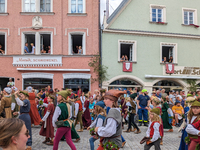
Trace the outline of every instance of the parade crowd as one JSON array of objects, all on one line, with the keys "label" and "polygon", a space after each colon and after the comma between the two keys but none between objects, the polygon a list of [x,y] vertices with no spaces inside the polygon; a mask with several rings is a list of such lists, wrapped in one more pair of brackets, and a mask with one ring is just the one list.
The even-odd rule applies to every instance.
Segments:
[{"label": "parade crowd", "polygon": [[[99,146],[96,150],[117,150],[125,146],[126,141],[122,135],[122,130],[127,133],[132,132],[136,134],[144,134],[144,137],[139,144],[145,143],[144,150],[149,150],[153,145],[156,150],[160,150],[164,139],[164,130],[167,129],[165,133],[169,132],[173,132],[176,127],[182,134],[179,150],[193,150],[200,149],[199,140],[200,142],[200,90],[194,92],[190,91],[186,94],[185,91],[171,91],[167,94],[164,89],[154,90],[150,94],[146,89],[138,90],[137,88],[124,91],[113,89],[110,90],[102,89],[95,90],[93,94],[91,92],[85,93],[80,89],[75,93],[71,89],[67,89],[59,91],[57,88],[53,90],[50,86],[40,90],[34,89],[30,86],[21,91],[16,88],[13,82],[9,82],[7,87],[2,91],[0,99],[0,147],[6,150],[32,150],[32,133],[31,128],[35,126],[41,126],[41,130],[38,134],[45,137],[43,143],[53,147],[53,150],[57,150],[60,141],[64,139],[72,150],[77,150],[73,142],[79,142],[81,139],[78,133],[87,130],[91,137],[89,140],[91,150],[95,150],[94,142],[99,139]],[[147,127],[146,134],[141,132],[140,127],[143,125]],[[80,129],[76,131],[75,128],[78,123],[80,125]],[[124,129],[124,124],[128,124],[128,128]],[[54,135],[54,130],[57,133]]]}]

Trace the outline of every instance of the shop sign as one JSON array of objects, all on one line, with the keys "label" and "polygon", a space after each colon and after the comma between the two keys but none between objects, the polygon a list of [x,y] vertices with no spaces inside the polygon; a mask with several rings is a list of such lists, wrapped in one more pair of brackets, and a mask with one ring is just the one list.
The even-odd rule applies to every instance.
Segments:
[{"label": "shop sign", "polygon": [[43,56],[45,55],[37,56],[30,56],[27,55],[23,56],[13,56],[13,66],[34,66],[32,67],[37,66],[62,66],[62,56]]},{"label": "shop sign", "polygon": [[132,63],[130,62],[123,62],[123,72],[132,72]]},{"label": "shop sign", "polygon": [[[181,75],[184,76],[182,75],[187,76],[200,76],[200,67],[190,67],[178,66],[174,66],[174,72],[170,74],[175,75]],[[165,70],[164,68],[165,72],[164,70],[164,75],[167,74],[168,74],[167,71],[167,64]]]}]

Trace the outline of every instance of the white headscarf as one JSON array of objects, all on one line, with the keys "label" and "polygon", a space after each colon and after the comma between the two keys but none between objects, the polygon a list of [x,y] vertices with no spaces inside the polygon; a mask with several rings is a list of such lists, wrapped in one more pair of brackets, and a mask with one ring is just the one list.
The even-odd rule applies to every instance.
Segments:
[{"label": "white headscarf", "polygon": [[7,92],[6,93],[10,94],[12,91],[13,90],[9,87],[7,87],[3,89]]},{"label": "white headscarf", "polygon": [[32,87],[30,85],[28,88],[27,86],[27,90],[30,94],[32,91]]}]

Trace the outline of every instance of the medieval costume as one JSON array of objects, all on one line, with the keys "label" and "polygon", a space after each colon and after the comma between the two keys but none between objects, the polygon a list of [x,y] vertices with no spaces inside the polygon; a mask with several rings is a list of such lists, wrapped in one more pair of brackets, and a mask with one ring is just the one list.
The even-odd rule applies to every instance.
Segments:
[{"label": "medieval costume", "polygon": [[39,114],[38,111],[35,101],[35,97],[36,97],[35,93],[32,92],[32,87],[27,87],[27,90],[29,94],[29,99],[31,106],[29,114],[31,118],[31,124],[38,125],[40,124],[40,121],[41,119]]},{"label": "medieval costume", "polygon": [[[110,90],[105,94],[104,101],[114,102],[108,113],[104,122],[103,127],[96,127],[95,130],[97,133],[101,138],[100,143],[101,143],[98,149],[96,150],[102,150],[104,149],[103,146],[106,142],[111,141],[109,142],[113,142],[118,146],[118,150],[121,146],[122,148],[122,141],[121,137],[122,131],[122,120],[120,110],[119,108],[115,108],[117,107],[116,104],[118,100],[118,97],[123,94],[127,94],[126,93],[125,91],[112,90]],[[105,103],[106,105],[106,102]]]},{"label": "medieval costume", "polygon": [[[200,122],[199,117],[200,119],[200,114],[196,115],[193,115],[192,118],[189,120],[188,118],[188,122],[189,124],[187,126],[186,131],[188,134],[188,136],[189,137],[185,138],[185,142],[186,140],[188,145],[189,143],[188,147],[188,150],[200,149],[199,148],[200,138],[199,134],[200,126]],[[200,107],[200,102],[196,101],[192,104],[191,108],[192,107]],[[192,111],[191,109],[190,111]],[[193,114],[193,112],[191,113]]]},{"label": "medieval costume", "polygon": [[78,120],[80,123],[80,130],[78,130],[78,132],[82,132],[83,130],[82,116],[83,112],[82,103],[79,97],[77,97],[77,99],[75,103],[75,119],[76,117],[75,122],[75,128]]},{"label": "medieval costume", "polygon": [[[160,142],[162,135],[161,126],[161,122],[157,121],[153,121],[151,119],[146,133],[146,137],[149,137],[150,138],[146,143],[144,147],[144,150],[149,150],[153,145],[155,146],[155,150],[161,150],[160,147]],[[159,108],[155,108],[151,110],[151,113],[154,113],[154,115],[158,115],[159,117],[160,113],[160,109]]]},{"label": "medieval costume", "polygon": [[[20,107],[20,114],[19,119],[23,120],[25,123],[26,128],[30,131],[29,132],[30,137],[27,142],[26,145],[28,146],[32,146],[32,138],[31,123],[31,119],[29,113],[31,105],[28,99],[27,99],[29,96],[28,92],[26,91],[20,91],[20,94],[21,92],[24,96],[25,94],[26,99],[23,100],[20,100],[15,93],[15,98],[17,103]],[[31,148],[30,148],[26,150],[31,150]]]},{"label": "medieval costume", "polygon": [[169,106],[167,102],[165,101],[162,106],[162,115],[161,115],[163,123],[163,128],[165,129],[169,129],[169,132],[172,132],[173,131],[172,126],[169,122],[169,117],[168,112]]},{"label": "medieval costume", "polygon": [[12,89],[8,87],[4,88],[4,92],[7,94],[4,94],[3,98],[1,100],[0,111],[0,115],[2,112],[2,115],[1,116],[5,118],[12,118],[11,106],[12,98],[10,94],[12,91]]},{"label": "medieval costume", "polygon": [[[43,123],[42,122],[42,127],[39,134],[46,137],[46,140],[42,143],[50,142],[46,144],[50,145],[53,145],[53,140],[52,140],[54,137],[54,128],[52,124],[52,119],[54,112],[54,106],[53,102],[49,104],[48,103],[47,110],[47,111],[45,115],[42,119]],[[55,98],[52,96],[49,97],[54,100]],[[49,138],[51,138],[51,142],[50,140]]]},{"label": "medieval costume", "polygon": [[[71,136],[71,127],[73,123],[69,118],[70,117],[69,114],[67,105],[64,102],[69,95],[70,93],[67,91],[61,91],[57,93],[59,97],[57,100],[60,103],[57,107],[56,105],[56,109],[55,109],[52,121],[52,123],[54,127],[58,127],[54,141],[53,150],[57,150],[59,142],[64,135],[66,140],[66,141],[68,145],[69,145],[72,150],[76,150],[76,148],[72,141]],[[63,125],[57,126],[60,120],[62,124]],[[62,96],[62,99],[60,99],[60,96]]]},{"label": "medieval costume", "polygon": [[89,110],[89,102],[87,99],[84,104],[85,110],[83,115],[82,116],[82,120],[84,128],[86,128],[90,126],[91,122],[91,118]]}]

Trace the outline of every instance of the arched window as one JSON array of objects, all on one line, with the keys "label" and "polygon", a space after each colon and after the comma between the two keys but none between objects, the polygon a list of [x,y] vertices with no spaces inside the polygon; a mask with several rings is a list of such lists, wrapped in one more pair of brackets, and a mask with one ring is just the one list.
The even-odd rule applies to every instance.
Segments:
[{"label": "arched window", "polygon": [[131,88],[132,89],[136,87],[141,88],[142,86],[142,85],[135,81],[130,79],[118,79],[120,80],[116,80],[111,83],[110,82],[109,89],[113,89],[114,88],[115,89],[126,90]]},{"label": "arched window", "polygon": [[160,81],[153,85],[154,86],[182,86],[178,83],[173,81],[165,80],[161,80],[163,81]]}]

